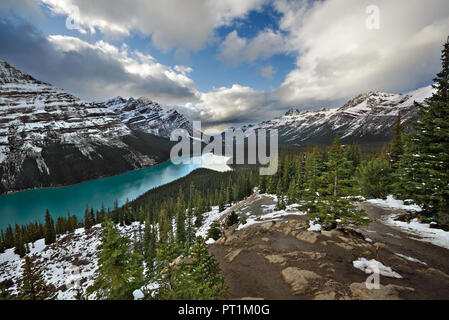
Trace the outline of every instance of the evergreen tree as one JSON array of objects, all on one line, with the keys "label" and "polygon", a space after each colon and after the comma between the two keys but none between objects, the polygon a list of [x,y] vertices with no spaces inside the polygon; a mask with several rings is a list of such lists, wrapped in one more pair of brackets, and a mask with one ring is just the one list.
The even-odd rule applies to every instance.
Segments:
[{"label": "evergreen tree", "polygon": [[144,256],[147,268],[150,274],[151,273],[153,272],[154,263],[156,256],[156,250],[157,242],[155,229],[153,225],[152,225],[150,221],[150,217],[148,216],[145,222],[144,234],[143,238]]},{"label": "evergreen tree", "polygon": [[406,151],[399,164],[397,189],[400,196],[410,198],[423,207],[426,214],[432,216],[442,224],[449,224],[449,98],[449,37],[442,50],[442,71],[435,77],[433,88],[437,91],[422,104],[416,104],[419,108],[419,120],[414,125],[414,130],[407,141]]},{"label": "evergreen tree", "polygon": [[328,160],[325,164],[328,169],[323,174],[321,178],[323,186],[319,191],[320,196],[316,205],[318,211],[312,214],[319,219],[321,223],[325,224],[325,229],[331,229],[336,227],[337,223],[343,223],[352,222],[363,223],[367,221],[363,219],[366,214],[362,211],[356,209],[353,203],[356,199],[351,197],[356,193],[351,176],[351,163],[347,158],[337,136],[328,154]]},{"label": "evergreen tree", "polygon": [[401,122],[401,117],[400,112],[398,116],[392,131],[393,131],[393,138],[392,142],[390,146],[390,151],[389,153],[392,164],[394,165],[399,162],[399,161],[401,157],[404,152],[404,138],[405,130]]},{"label": "evergreen tree", "polygon": [[19,298],[25,300],[42,300],[53,299],[55,295],[55,287],[46,284],[42,276],[40,268],[37,266],[31,258],[27,256],[23,266],[22,285],[19,292]]},{"label": "evergreen tree", "polygon": [[364,197],[371,198],[383,198],[392,192],[393,174],[392,168],[390,162],[383,156],[367,161],[364,161],[356,171],[356,180],[361,189],[361,193]]},{"label": "evergreen tree", "polygon": [[232,211],[230,215],[228,216],[226,224],[228,228],[235,225],[239,223],[239,218],[235,211]]},{"label": "evergreen tree", "polygon": [[290,204],[290,205],[296,202],[297,198],[296,182],[295,179],[293,179],[290,184],[288,189],[287,196],[288,200],[288,204]]},{"label": "evergreen tree", "polygon": [[52,244],[52,243],[56,242],[56,232],[54,223],[53,219],[50,214],[49,210],[47,208],[46,212],[45,221],[45,228],[44,226],[45,234],[45,244],[48,245]]},{"label": "evergreen tree", "polygon": [[180,257],[174,261],[176,257],[176,249],[171,246],[159,249],[158,250],[159,271],[157,275],[157,282],[161,285],[155,291],[152,297],[160,300],[203,300],[222,299],[227,297],[226,288],[226,284],[220,272],[219,265],[213,256],[208,252],[206,244],[202,241],[197,241],[194,246],[190,255],[185,258]]},{"label": "evergreen tree", "polygon": [[143,259],[141,255],[130,250],[131,241],[121,236],[116,226],[110,220],[106,220],[102,225],[100,252],[100,256],[98,262],[99,266],[97,270],[98,276],[93,285],[88,288],[88,294],[96,293],[97,299],[116,300],[129,300],[133,299],[133,292],[142,287],[144,282],[143,277],[143,268],[141,265]]},{"label": "evergreen tree", "polygon": [[347,153],[347,157],[350,162],[351,162],[352,166],[352,171],[353,173],[360,164],[362,160],[362,154],[359,145],[354,142],[350,147]]},{"label": "evergreen tree", "polygon": [[221,236],[222,233],[221,232],[219,223],[216,221],[212,223],[208,231],[207,236],[208,239],[212,238],[214,240],[218,240]]},{"label": "evergreen tree", "polygon": [[21,257],[25,256],[26,252],[24,237],[23,238],[23,233],[20,227],[16,223],[15,228],[14,237],[14,241],[15,253],[19,255]]},{"label": "evergreen tree", "polygon": [[[186,239],[186,221],[185,210],[182,197],[180,193],[180,197],[179,195],[177,201],[177,205],[176,212],[177,210],[176,223],[176,239],[178,243],[181,247],[185,245]],[[180,192],[181,194],[181,189]]]},{"label": "evergreen tree", "polygon": [[5,233],[4,244],[5,249],[8,249],[13,247],[14,245],[14,237],[12,227],[13,226],[9,225],[8,226]]}]

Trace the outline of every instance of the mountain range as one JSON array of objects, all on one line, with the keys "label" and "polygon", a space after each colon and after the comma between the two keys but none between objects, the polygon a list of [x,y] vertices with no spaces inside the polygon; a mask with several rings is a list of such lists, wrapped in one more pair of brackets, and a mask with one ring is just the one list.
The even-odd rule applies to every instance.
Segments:
[{"label": "mountain range", "polygon": [[[101,177],[105,177],[167,161],[173,144],[168,138],[174,129],[180,128],[192,133],[192,124],[187,118],[175,109],[163,106],[147,98],[138,99],[117,97],[104,102],[87,102],[49,84],[38,80],[16,69],[6,62],[0,60],[0,194],[29,189],[67,185]],[[329,144],[337,134],[344,143],[356,142],[361,144],[388,143],[392,136],[391,130],[399,114],[406,127],[410,121],[417,119],[417,107],[414,102],[422,102],[432,95],[433,89],[430,85],[405,94],[395,94],[380,92],[371,92],[357,96],[340,108],[303,111],[292,108],[283,116],[254,125],[245,126],[241,129],[279,129],[280,145],[301,146],[312,143]]]},{"label": "mountain range", "polygon": [[243,129],[279,129],[280,143],[290,145],[302,145],[314,143],[323,144],[330,144],[337,134],[344,143],[356,142],[360,144],[377,143],[389,143],[392,137],[392,129],[399,115],[405,127],[410,127],[410,122],[416,120],[418,108],[415,102],[421,103],[432,95],[433,91],[432,86],[427,86],[405,94],[395,94],[380,92],[371,92],[360,95],[349,101],[343,107],[332,109],[323,108],[313,111],[300,111],[296,109],[291,109],[283,116],[252,126],[248,126]]}]

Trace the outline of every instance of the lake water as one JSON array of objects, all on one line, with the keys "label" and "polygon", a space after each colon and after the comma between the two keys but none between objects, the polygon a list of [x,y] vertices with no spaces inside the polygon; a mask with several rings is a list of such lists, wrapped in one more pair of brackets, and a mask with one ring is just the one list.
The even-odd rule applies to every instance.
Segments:
[{"label": "lake water", "polygon": [[228,171],[232,169],[226,164],[227,158],[208,154],[201,157],[191,158],[199,161],[191,161],[187,164],[174,165],[171,161],[151,167],[130,172],[117,176],[90,181],[75,185],[64,187],[32,190],[0,196],[0,229],[4,229],[10,224],[25,224],[37,220],[43,221],[47,207],[55,220],[59,216],[66,216],[68,211],[82,218],[87,204],[91,208],[100,209],[103,202],[106,209],[112,208],[116,199],[121,206],[128,199],[133,200],[149,190],[174,181],[187,175],[198,168],[207,168],[218,171]]}]

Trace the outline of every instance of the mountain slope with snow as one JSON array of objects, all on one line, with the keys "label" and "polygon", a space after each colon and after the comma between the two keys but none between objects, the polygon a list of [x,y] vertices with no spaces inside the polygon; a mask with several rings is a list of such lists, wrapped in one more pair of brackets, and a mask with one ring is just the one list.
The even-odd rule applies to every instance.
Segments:
[{"label": "mountain slope with snow", "polygon": [[349,143],[354,141],[360,143],[369,143],[388,142],[392,135],[391,129],[400,113],[402,122],[406,123],[412,120],[416,120],[418,109],[413,102],[422,102],[432,95],[433,90],[430,85],[407,94],[394,94],[379,92],[371,92],[357,96],[340,108],[334,109],[321,109],[314,111],[302,111],[291,109],[282,117],[260,123],[256,128],[273,129],[278,129],[281,142],[286,144],[331,143],[335,136],[339,135],[343,142]]},{"label": "mountain slope with snow", "polygon": [[35,188],[71,184],[94,178],[112,175],[147,166],[166,160],[169,155],[169,143],[164,139],[150,135],[134,132],[119,120],[116,114],[100,103],[91,103],[85,102],[61,90],[21,72],[4,61],[0,61],[0,193]]},{"label": "mountain slope with snow", "polygon": [[106,102],[104,105],[117,114],[117,115],[129,128],[163,137],[169,138],[172,131],[176,129],[185,129],[192,135],[192,124],[181,114],[174,109],[163,108],[161,105],[146,98],[141,98],[137,99],[131,98],[127,100],[121,97],[117,97]]}]

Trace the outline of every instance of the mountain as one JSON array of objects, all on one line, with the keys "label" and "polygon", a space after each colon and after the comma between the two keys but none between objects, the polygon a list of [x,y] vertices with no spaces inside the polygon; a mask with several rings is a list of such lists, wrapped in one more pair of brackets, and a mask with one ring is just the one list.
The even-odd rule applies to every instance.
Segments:
[{"label": "mountain", "polygon": [[357,96],[340,108],[334,109],[322,109],[311,111],[291,109],[285,115],[275,119],[261,123],[253,128],[274,129],[279,129],[280,143],[301,145],[302,144],[313,143],[330,144],[337,134],[343,142],[350,143],[354,141],[360,143],[382,143],[389,142],[392,136],[391,129],[400,113],[403,123],[417,119],[417,108],[413,102],[422,102],[432,95],[433,89],[429,86],[414,91],[407,94],[393,94],[381,92],[371,92]]},{"label": "mountain", "polygon": [[133,99],[135,98],[125,99],[121,97],[117,97],[110,100],[105,103],[106,107],[115,112],[122,122],[132,129],[164,137],[169,138],[172,131],[176,129],[185,129],[192,135],[192,124],[181,114],[174,109],[165,108],[147,98]]},{"label": "mountain", "polygon": [[91,103],[85,102],[64,91],[21,72],[4,61],[0,61],[0,193],[43,187],[50,187],[76,183],[95,178],[109,176],[152,165],[168,159],[171,143],[166,139],[149,134],[134,131],[123,124],[116,114],[101,103]]}]

